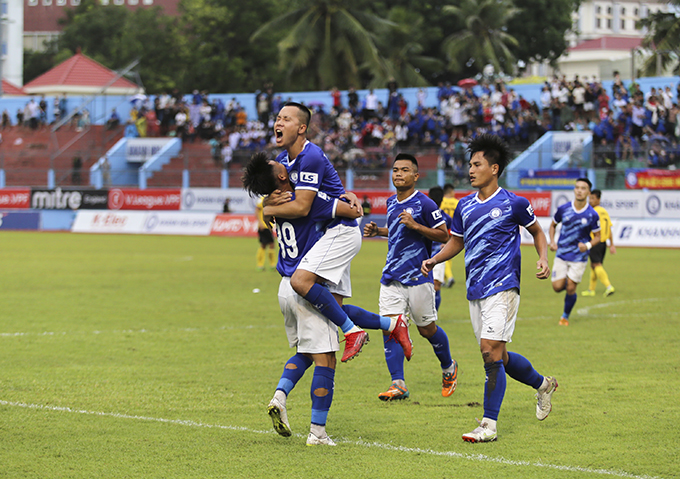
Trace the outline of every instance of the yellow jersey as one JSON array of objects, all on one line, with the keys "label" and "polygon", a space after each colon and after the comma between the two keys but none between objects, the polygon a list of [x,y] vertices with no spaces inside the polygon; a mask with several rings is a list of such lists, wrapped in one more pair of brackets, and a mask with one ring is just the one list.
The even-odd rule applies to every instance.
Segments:
[{"label": "yellow jersey", "polygon": [[[611,227],[612,223],[611,219],[607,211],[603,207],[599,206],[595,206],[594,209],[598,213],[600,220],[600,224],[601,228],[600,233],[600,240],[603,244],[612,237]],[[591,237],[594,237],[593,233],[591,233]]]},{"label": "yellow jersey", "polygon": [[263,203],[264,197],[261,197],[258,201],[256,205],[256,215],[258,219],[258,229],[261,230],[265,229],[269,229],[268,225],[264,222],[263,211]]},{"label": "yellow jersey", "polygon": [[457,206],[459,201],[456,197],[444,197],[441,202],[440,209],[449,216],[452,217]]}]

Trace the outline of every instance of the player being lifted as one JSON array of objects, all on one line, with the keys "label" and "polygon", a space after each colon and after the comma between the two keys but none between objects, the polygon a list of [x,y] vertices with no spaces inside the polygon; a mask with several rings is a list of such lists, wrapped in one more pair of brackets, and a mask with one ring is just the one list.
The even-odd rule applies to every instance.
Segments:
[{"label": "player being lifted", "polygon": [[[325,234],[304,257],[291,277],[291,287],[343,331],[346,341],[345,350],[341,361],[346,361],[356,356],[368,339],[367,333],[353,323],[341,306],[344,297],[351,297],[350,262],[361,248],[361,233],[355,219],[338,218],[327,226]],[[294,186],[295,198],[290,191],[272,193],[265,201],[265,215],[289,219],[302,218],[308,214],[316,195],[326,195],[334,198],[349,197],[351,207],[362,209],[355,195],[346,193],[336,171],[322,150],[305,138],[311,117],[310,109],[299,103],[287,103],[279,112],[274,126],[276,145],[285,150],[275,160],[286,167],[290,181]]]},{"label": "player being lifted", "polygon": [[[563,312],[558,325],[568,326],[570,314],[577,300],[576,289],[582,278],[587,265],[589,251],[600,242],[600,224],[597,212],[587,203],[592,185],[588,178],[580,178],[575,181],[574,192],[575,198],[573,202],[564,204],[557,208],[549,229],[550,247],[551,251],[557,251],[553,266],[552,283],[554,291],[558,293],[566,290]],[[555,243],[556,225],[562,223],[558,244]]]},{"label": "player being lifted", "polygon": [[[420,272],[421,263],[431,255],[433,242],[446,242],[450,236],[441,212],[433,201],[414,188],[418,177],[418,162],[412,155],[400,153],[395,158],[392,168],[392,181],[398,193],[387,200],[387,227],[379,227],[372,221],[364,227],[364,237],[388,236],[388,252],[381,279],[379,306],[381,315],[396,317],[407,313],[414,322],[420,334],[430,342],[442,368],[442,395],[448,397],[455,391],[457,383],[457,363],[451,357],[448,338],[443,329],[436,324],[437,318],[433,280]],[[404,376],[404,355],[406,351],[389,336],[385,334],[384,339],[386,362],[392,378],[392,384],[387,391],[379,394],[379,399],[386,401],[407,398],[410,394],[406,386]]]},{"label": "player being lifted", "polygon": [[[312,424],[307,443],[311,445],[321,444],[334,445],[325,430],[326,419],[332,400],[336,360],[335,353],[339,349],[337,327],[307,301],[292,290],[291,279],[300,262],[323,235],[327,224],[338,216],[357,218],[361,212],[336,198],[319,194],[314,199],[306,217],[294,219],[275,218],[275,222],[280,245],[277,269],[282,277],[279,290],[279,304],[285,319],[286,330],[290,346],[297,348],[297,353],[287,362],[273,398],[269,403],[268,412],[278,433],[284,436],[290,436],[291,432],[286,409],[286,398],[312,363],[316,365],[312,382]],[[270,160],[263,154],[256,154],[247,165],[243,179],[244,188],[252,194],[266,195],[278,189],[283,192],[293,192],[286,168],[280,163]],[[391,318],[381,317],[357,307],[345,305],[344,309],[366,328],[389,330],[406,348],[411,346],[406,323],[403,318]],[[266,221],[271,221],[273,217],[265,215]]]},{"label": "player being lifted", "polygon": [[422,262],[422,274],[429,274],[436,265],[453,257],[465,249],[466,286],[472,325],[482,355],[486,377],[484,389],[484,415],[477,428],[461,437],[467,442],[482,442],[495,441],[497,437],[497,422],[506,387],[506,375],[537,390],[536,416],[541,421],[551,412],[551,398],[558,384],[554,378],[540,375],[525,357],[507,350],[507,343],[512,341],[520,300],[521,254],[520,249],[520,226],[525,227],[532,236],[538,256],[536,278],[547,279],[550,273],[547,258],[547,241],[528,200],[499,187],[498,180],[509,160],[509,148],[498,136],[483,134],[473,140],[468,148],[470,155],[470,184],[479,191],[461,199],[454,213],[452,224],[452,237],[438,254]]}]

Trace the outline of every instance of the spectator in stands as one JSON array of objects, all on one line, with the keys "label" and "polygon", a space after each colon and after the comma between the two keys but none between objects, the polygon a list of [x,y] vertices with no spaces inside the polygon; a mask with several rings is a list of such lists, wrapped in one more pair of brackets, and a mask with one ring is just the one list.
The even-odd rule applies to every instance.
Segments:
[{"label": "spectator in stands", "polygon": [[71,179],[73,185],[81,185],[81,180],[82,160],[79,156],[75,156],[72,161],[72,172]]},{"label": "spectator in stands", "polygon": [[2,114],[2,129],[5,129],[11,127],[11,119],[9,113],[7,109],[5,109]]},{"label": "spectator in stands", "polygon": [[111,186],[111,166],[107,156],[105,156],[100,166],[102,177],[103,187],[107,187]]}]

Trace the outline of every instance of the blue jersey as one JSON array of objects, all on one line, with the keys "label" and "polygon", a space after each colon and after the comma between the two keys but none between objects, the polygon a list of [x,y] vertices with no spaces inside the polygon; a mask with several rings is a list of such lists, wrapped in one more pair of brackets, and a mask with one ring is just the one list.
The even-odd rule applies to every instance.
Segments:
[{"label": "blue jersey", "polygon": [[[447,214],[443,211],[442,212],[442,216],[445,222],[446,228],[450,235],[452,233],[451,229],[452,223],[452,218]],[[442,250],[444,244],[442,243],[437,242],[433,242],[433,246],[432,253],[433,255],[437,253]]]},{"label": "blue jersey", "polygon": [[591,238],[590,233],[600,231],[600,225],[599,216],[595,210],[588,204],[582,209],[577,211],[572,203],[566,203],[558,207],[553,218],[555,223],[562,223],[558,242],[557,257],[565,261],[574,262],[587,262],[589,255],[588,251],[583,252],[579,251],[578,244],[589,242]]},{"label": "blue jersey", "polygon": [[319,192],[314,199],[309,214],[305,217],[290,219],[281,218],[276,220],[276,233],[279,244],[279,250],[277,266],[277,270],[283,277],[291,277],[301,260],[311,248],[324,234],[330,221],[335,218],[338,199],[329,197]]},{"label": "blue jersey", "polygon": [[[286,151],[278,155],[276,160],[286,166],[290,180],[296,190],[305,189],[323,193],[334,198],[338,198],[346,192],[337,172],[321,148],[307,140],[302,150],[294,160],[290,160]],[[331,227],[339,223],[358,227],[358,221],[346,218],[338,218],[328,226]]]},{"label": "blue jersey", "polygon": [[452,225],[452,234],[463,238],[465,250],[467,300],[476,300],[485,298],[502,291],[520,287],[521,263],[520,241],[521,242],[520,226],[528,227],[537,221],[533,209],[528,200],[499,187],[494,194],[482,202],[476,194],[471,194],[461,199],[454,213]]},{"label": "blue jersey", "polygon": [[385,266],[382,272],[381,283],[387,285],[394,280],[406,286],[416,285],[428,282],[433,282],[432,275],[424,276],[420,271],[422,261],[431,257],[432,249],[432,244],[431,240],[401,224],[399,216],[404,210],[409,211],[415,221],[429,228],[436,228],[445,223],[441,212],[433,201],[421,192],[417,191],[412,195],[401,202],[397,201],[396,195],[391,196],[387,201],[388,252]]}]

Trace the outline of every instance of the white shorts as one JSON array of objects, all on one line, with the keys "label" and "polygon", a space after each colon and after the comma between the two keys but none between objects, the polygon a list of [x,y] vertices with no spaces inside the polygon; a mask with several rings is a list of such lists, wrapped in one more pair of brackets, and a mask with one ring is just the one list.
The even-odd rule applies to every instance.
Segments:
[{"label": "white shorts", "polygon": [[580,283],[581,281],[587,266],[587,262],[568,262],[556,257],[553,264],[552,277],[551,279],[553,282],[567,278],[571,279],[575,283]]},{"label": "white shorts", "polygon": [[519,291],[515,288],[509,290],[503,291],[482,299],[469,301],[469,305],[471,321],[478,343],[483,339],[508,342],[511,342],[515,326],[520,300]]},{"label": "white shorts", "polygon": [[387,285],[381,284],[379,299],[379,312],[381,316],[392,316],[402,314],[407,314],[414,322],[418,327],[424,327],[437,320],[437,313],[435,303],[435,293],[433,284],[429,282],[417,285],[409,286],[405,286],[398,282],[394,281]]},{"label": "white shorts", "polygon": [[444,283],[445,279],[445,263],[443,262],[436,265],[435,265],[432,271],[434,281],[437,281],[441,283]]},{"label": "white shorts", "polygon": [[300,262],[298,269],[309,271],[326,280],[330,293],[336,293],[344,297],[351,297],[350,265],[352,260],[359,252],[362,242],[362,235],[359,228],[340,224],[329,229],[307,253]]},{"label": "white shorts", "polygon": [[283,277],[280,283],[278,294],[280,308],[285,320],[285,329],[290,347],[297,347],[298,353],[319,354],[338,351],[339,346],[338,328],[326,318],[307,301],[295,292],[291,286],[289,277]]}]

